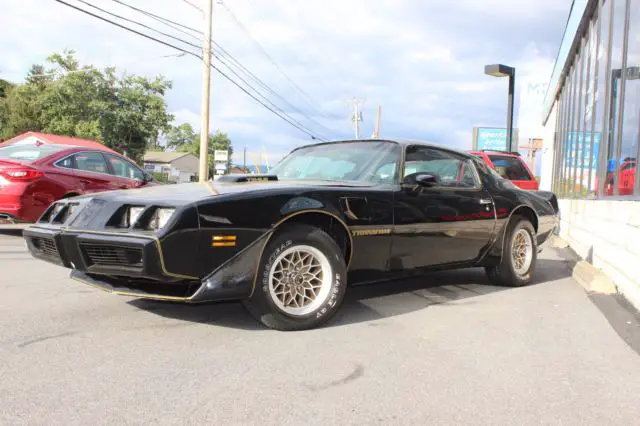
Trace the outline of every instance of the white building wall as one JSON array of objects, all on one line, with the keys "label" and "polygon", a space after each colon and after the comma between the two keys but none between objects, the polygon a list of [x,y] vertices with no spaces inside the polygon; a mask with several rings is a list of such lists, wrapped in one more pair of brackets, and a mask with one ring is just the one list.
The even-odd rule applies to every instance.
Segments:
[{"label": "white building wall", "polygon": [[640,264],[640,205],[637,201],[566,199],[559,200],[561,216],[560,237],[569,243],[572,249],[581,257],[601,270],[613,280],[621,293],[636,307],[640,308],[640,268],[636,266]]}]

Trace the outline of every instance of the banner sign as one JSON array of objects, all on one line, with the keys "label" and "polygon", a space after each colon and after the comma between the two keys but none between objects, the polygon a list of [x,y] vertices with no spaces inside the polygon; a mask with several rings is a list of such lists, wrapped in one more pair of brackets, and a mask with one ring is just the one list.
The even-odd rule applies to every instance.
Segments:
[{"label": "banner sign", "polygon": [[[474,131],[473,150],[487,150],[506,151],[508,150],[507,135],[507,128],[493,128],[475,127]],[[517,140],[518,130],[514,128],[513,143],[513,150],[516,151],[518,145]]]},{"label": "banner sign", "polygon": [[[590,168],[595,169],[597,165],[601,139],[601,132],[569,132],[567,135],[566,149],[570,152],[567,152],[566,160],[569,168],[587,169]],[[593,137],[593,155],[591,158],[591,145],[592,135]]]}]

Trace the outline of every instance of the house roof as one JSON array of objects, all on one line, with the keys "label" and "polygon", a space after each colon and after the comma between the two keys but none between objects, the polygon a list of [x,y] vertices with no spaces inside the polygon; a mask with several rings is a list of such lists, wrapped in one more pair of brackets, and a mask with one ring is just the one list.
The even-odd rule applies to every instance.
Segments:
[{"label": "house roof", "polygon": [[175,152],[153,151],[147,151],[144,156],[144,161],[154,163],[169,163],[188,155],[193,155],[192,153],[186,152]]},{"label": "house roof", "polygon": [[36,132],[32,132],[30,131],[17,136],[4,142],[0,143],[0,147],[7,146],[25,139],[28,137],[33,137],[44,143],[59,145],[67,145],[84,147],[103,150],[110,152],[116,152],[101,143],[96,141],[72,137]]}]

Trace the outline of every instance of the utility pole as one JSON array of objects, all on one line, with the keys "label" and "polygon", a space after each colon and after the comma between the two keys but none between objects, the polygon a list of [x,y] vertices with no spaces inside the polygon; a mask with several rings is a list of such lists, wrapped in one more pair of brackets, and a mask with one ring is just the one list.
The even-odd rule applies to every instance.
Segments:
[{"label": "utility pole", "polygon": [[379,137],[380,126],[381,114],[381,106],[379,105],[377,109],[375,126],[374,129],[373,137],[374,139],[378,139]]},{"label": "utility pole", "polygon": [[243,170],[246,174],[247,170],[246,163],[247,147],[245,145],[243,155]]},{"label": "utility pole", "polygon": [[353,122],[354,130],[356,139],[359,139],[360,129],[360,122],[364,120],[362,120],[362,113],[360,110],[361,105],[364,103],[364,99],[359,99],[354,97],[350,102],[353,107],[352,117],[351,118]]},{"label": "utility pole", "polygon": [[210,92],[211,70],[211,49],[213,0],[203,0],[206,8],[204,12],[205,26],[203,45],[203,86],[201,114],[200,154],[199,169],[199,182],[206,182],[208,179],[208,145],[209,123]]},{"label": "utility pole", "polygon": [[534,174],[535,176],[535,167],[536,169],[535,160],[536,152],[543,149],[543,140],[537,138],[531,139],[530,137],[528,144],[521,148],[528,150],[527,157],[529,166]]}]

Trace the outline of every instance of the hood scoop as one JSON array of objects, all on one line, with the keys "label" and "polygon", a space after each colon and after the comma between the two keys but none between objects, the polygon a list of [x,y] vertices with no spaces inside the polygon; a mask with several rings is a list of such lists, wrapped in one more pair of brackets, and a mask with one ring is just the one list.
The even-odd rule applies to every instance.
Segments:
[{"label": "hood scoop", "polygon": [[259,182],[278,181],[277,175],[269,174],[230,174],[226,175],[223,175],[214,181],[221,183],[236,183]]}]

